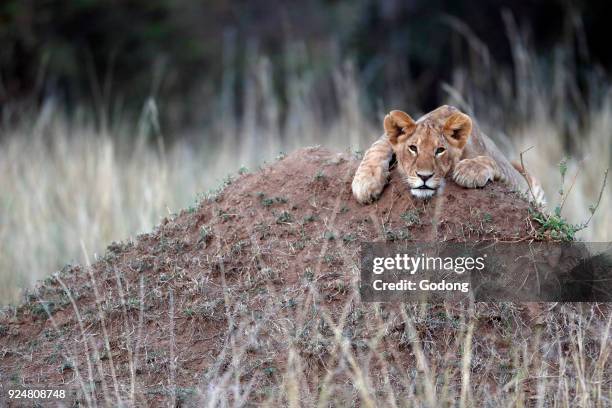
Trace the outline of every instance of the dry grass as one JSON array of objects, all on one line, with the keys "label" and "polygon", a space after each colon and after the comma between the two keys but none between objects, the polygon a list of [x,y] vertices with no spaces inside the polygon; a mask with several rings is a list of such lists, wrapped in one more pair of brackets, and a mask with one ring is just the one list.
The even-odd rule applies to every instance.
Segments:
[{"label": "dry grass", "polygon": [[[242,278],[230,284],[231,268],[218,256],[222,287],[213,313],[182,309],[197,292],[196,302],[201,302],[203,287],[213,278],[211,268],[203,268],[198,276],[174,276],[173,286],[141,274],[138,286],[129,283],[132,278],[122,273],[90,274],[86,281],[95,294],[95,309],[86,314],[78,308],[63,280],[75,279],[71,272],[55,275],[62,288],[49,282],[39,293],[67,294],[79,325],[77,340],[56,322],[52,312],[48,312],[50,334],[64,345],[60,357],[72,367],[71,397],[88,406],[178,406],[235,407],[253,404],[265,407],[291,406],[439,407],[514,406],[604,407],[610,405],[610,332],[612,319],[605,304],[540,304],[536,323],[525,310],[530,305],[510,304],[386,304],[361,302],[358,293],[356,248],[337,242],[321,246],[321,257],[333,250],[346,262],[339,270],[344,285],[341,289],[314,265],[313,275],[290,285],[275,285],[268,276],[262,276],[265,290],[258,284],[244,286]],[[204,371],[190,373],[193,383],[179,385],[175,373],[185,372],[194,359],[193,350],[176,344],[202,345],[202,335],[213,341],[214,356],[194,356],[206,362]],[[158,329],[152,320],[164,326],[163,345],[158,342],[155,348],[148,343]],[[214,336],[194,328],[210,327],[221,320],[224,331]],[[262,256],[253,246],[236,255],[249,259]],[[193,330],[176,330],[175,323],[191,320]],[[121,353],[109,345],[109,338],[120,345]],[[219,240],[215,239],[217,254],[224,251]],[[2,350],[8,355],[17,352],[9,347]],[[107,327],[118,330],[110,336]]]},{"label": "dry grass", "polygon": [[[242,101],[243,116],[236,118],[231,107],[236,102],[225,89],[219,97],[217,121],[191,135],[173,135],[176,142],[169,147],[160,142],[155,103],[147,102],[138,126],[115,125],[109,129],[94,129],[91,119],[65,121],[51,101],[27,124],[5,129],[0,146],[0,304],[15,300],[17,287],[26,287],[68,262],[84,263],[84,256],[98,253],[113,240],[121,240],[151,229],[163,215],[191,205],[198,194],[219,185],[227,174],[245,166],[253,168],[279,154],[302,146],[318,144],[340,149],[364,149],[379,135],[382,112],[364,114],[364,98],[352,64],[342,64],[332,75],[337,101],[321,101],[311,76],[296,72],[287,82],[289,106],[281,119],[279,103],[273,92],[270,62],[265,58],[254,58]],[[590,101],[575,102],[570,109],[567,101],[577,99],[567,55],[562,48],[552,66],[541,64],[507,15],[507,26],[515,57],[515,70],[511,73],[495,65],[485,48],[466,30],[457,25],[458,32],[467,38],[473,54],[465,61],[472,61],[473,66],[456,70],[452,84],[442,84],[448,102],[474,114],[483,128],[513,158],[530,146],[536,146],[526,156],[526,167],[543,182],[551,209],[558,203],[560,183],[558,163],[568,155],[567,192],[574,173],[579,172],[562,214],[572,223],[580,223],[589,217],[589,205],[595,202],[604,170],[612,164],[612,92],[609,84],[599,77],[593,77],[589,84]],[[612,190],[609,183],[605,190],[599,211],[579,237],[586,240],[610,241]],[[327,109],[335,106],[337,111],[330,121]]]},{"label": "dry grass", "polygon": [[[475,406],[609,406],[611,400],[610,333],[612,318],[606,304],[518,304],[514,303],[440,304],[391,304],[362,302],[358,292],[358,243],[337,239],[350,231],[363,235],[358,222],[347,214],[340,220],[345,196],[334,194],[351,173],[344,170],[346,179],[319,192],[316,210],[299,203],[304,213],[314,214],[318,221],[310,221],[308,256],[300,263],[291,247],[299,242],[300,218],[279,222],[280,209],[297,205],[295,198],[278,199],[272,186],[259,194],[242,188],[271,173],[250,174],[233,183],[224,195],[169,219],[152,233],[125,245],[114,245],[94,267],[67,269],[44,281],[23,305],[0,314],[0,368],[8,385],[47,383],[71,390],[65,404],[91,406],[307,406],[428,407]],[[238,198],[254,197],[257,201],[244,205],[250,210],[226,217]],[[385,236],[384,212],[375,211],[373,227],[372,236]],[[330,172],[327,176],[312,169],[301,175],[308,185],[324,183]],[[397,210],[402,223],[418,223],[419,215]],[[273,223],[271,233],[263,240],[259,226]],[[334,267],[327,263],[328,256],[334,256]],[[338,232],[334,240],[326,233]],[[206,229],[198,231],[204,219]]]},{"label": "dry grass", "polygon": [[[190,388],[178,388],[174,380],[190,350],[175,349],[175,321],[194,312],[180,309],[182,300],[158,280],[123,286],[124,275],[106,277],[118,290],[90,275],[90,285],[96,292],[96,310],[79,311],[69,289],[59,281],[79,324],[81,339],[65,339],[61,357],[64,364],[85,359],[87,364],[74,365],[74,386],[81,390],[80,399],[86,406],[138,406],[153,395],[166,405],[193,399],[195,406],[243,406],[255,400],[265,406],[415,406],[595,406],[611,406],[610,333],[612,318],[596,304],[554,305],[544,311],[539,326],[522,318],[520,304],[452,306],[363,304],[359,301],[354,280],[349,287],[324,287],[308,281],[251,299],[236,287],[223,287],[224,297],[196,312],[207,322],[226,319],[228,329],[208,370],[198,374]],[[383,111],[364,115],[358,79],[348,64],[334,73],[338,110],[332,121],[326,119],[308,76],[297,76],[288,82],[290,105],[283,120],[271,88],[271,73],[264,58],[253,63],[253,78],[245,92],[243,116],[237,119],[221,94],[218,121],[197,132],[201,142],[179,135],[170,147],[159,142],[154,104],[148,103],[138,126],[98,130],[87,120],[65,121],[50,101],[30,123],[4,131],[0,151],[0,304],[16,300],[18,287],[26,287],[69,262],[88,263],[113,240],[123,240],[152,228],[162,216],[194,204],[197,194],[223,183],[223,177],[243,166],[252,168],[298,146],[320,144],[340,149],[365,148],[378,136]],[[449,102],[475,114],[483,128],[514,158],[529,146],[536,146],[526,156],[527,169],[543,181],[552,208],[557,202],[560,181],[558,162],[569,155],[568,185],[575,171],[580,171],[563,211],[570,222],[579,223],[589,217],[588,205],[596,201],[603,171],[612,163],[612,97],[609,84],[593,77],[590,102],[581,109],[569,109],[565,102],[574,92],[563,58],[548,69],[541,65],[507,22],[514,46],[517,87],[509,73],[493,65],[485,51],[474,38],[474,67],[456,72],[453,83],[445,86]],[[612,190],[608,182],[600,208],[581,237],[587,240],[610,241]],[[109,303],[123,320],[122,346],[129,356],[127,365],[113,362],[105,320]],[[144,322],[161,320],[167,329],[168,347],[155,356],[148,348]],[[156,371],[164,379],[156,389],[144,388],[137,370]],[[292,319],[286,318],[287,298],[293,289],[303,291]],[[340,245],[337,256],[344,257],[347,275],[356,275],[355,254],[343,253]],[[147,302],[168,304],[161,315],[148,313]],[[326,292],[343,293],[332,307],[326,306]],[[115,370],[127,370],[130,381],[119,385]],[[249,314],[248,301],[257,301],[261,315]],[[51,326],[60,340],[63,332],[50,313]],[[184,287],[191,288],[192,277],[185,277]],[[569,146],[561,135],[569,133]]]}]

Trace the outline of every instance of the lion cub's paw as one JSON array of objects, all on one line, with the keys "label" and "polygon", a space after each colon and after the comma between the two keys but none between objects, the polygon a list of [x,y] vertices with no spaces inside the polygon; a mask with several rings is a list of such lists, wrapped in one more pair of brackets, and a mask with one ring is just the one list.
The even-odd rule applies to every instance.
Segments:
[{"label": "lion cub's paw", "polygon": [[470,159],[465,159],[458,162],[455,166],[453,173],[453,180],[460,185],[467,188],[476,188],[485,186],[487,182],[494,180],[498,176],[497,166],[494,160],[486,156],[480,156]]},{"label": "lion cub's paw", "polygon": [[378,199],[386,184],[388,175],[383,172],[379,174],[373,174],[372,172],[364,171],[366,172],[358,171],[353,180],[352,185],[352,192],[357,201],[363,204],[368,204]]}]

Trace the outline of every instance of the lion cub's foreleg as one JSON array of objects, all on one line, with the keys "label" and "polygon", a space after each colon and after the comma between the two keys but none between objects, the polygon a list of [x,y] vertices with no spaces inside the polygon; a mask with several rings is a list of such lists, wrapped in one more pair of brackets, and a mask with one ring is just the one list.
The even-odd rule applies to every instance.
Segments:
[{"label": "lion cub's foreleg", "polygon": [[487,156],[478,156],[473,158],[461,160],[455,164],[452,176],[453,180],[458,184],[467,188],[476,188],[485,186],[487,182],[496,180],[505,181],[505,178],[495,160]]},{"label": "lion cub's foreleg", "polygon": [[389,175],[389,163],[393,153],[393,149],[385,134],[380,139],[375,142],[366,152],[363,159],[356,172],[352,184],[352,191],[354,196],[360,203],[365,204],[370,203],[378,198],[387,183]]}]

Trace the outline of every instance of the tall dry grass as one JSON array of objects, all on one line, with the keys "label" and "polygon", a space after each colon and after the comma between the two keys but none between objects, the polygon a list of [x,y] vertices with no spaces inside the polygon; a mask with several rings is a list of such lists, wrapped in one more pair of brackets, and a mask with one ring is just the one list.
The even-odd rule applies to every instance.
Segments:
[{"label": "tall dry grass", "polygon": [[[296,72],[285,81],[289,103],[281,116],[280,102],[273,91],[274,80],[269,61],[264,57],[253,57],[239,103],[225,85],[218,98],[216,119],[206,127],[184,135],[172,135],[172,145],[163,144],[154,100],[147,101],[138,124],[113,123],[103,129],[95,128],[91,119],[66,120],[51,99],[29,122],[3,129],[0,147],[0,303],[15,301],[18,290],[71,262],[83,263],[86,256],[98,255],[112,240],[123,240],[152,228],[162,216],[192,204],[199,194],[222,183],[224,177],[242,166],[255,167],[279,154],[302,146],[319,144],[336,149],[365,149],[381,132],[380,120],[387,109],[403,108],[418,116],[410,107],[385,106],[383,102],[375,113],[369,108],[358,75],[351,63],[340,64],[330,76],[335,99],[322,101],[313,76]],[[484,46],[459,24],[456,30],[469,39],[471,65],[456,70],[451,84],[441,84],[447,102],[458,106],[475,116],[484,130],[513,158],[530,146],[536,146],[526,156],[526,167],[542,181],[552,208],[557,203],[560,184],[558,162],[567,156],[569,165],[568,189],[574,173],[578,173],[562,214],[571,222],[580,223],[589,216],[589,204],[596,201],[603,172],[612,162],[612,95],[610,84],[594,74],[589,85],[591,99],[570,105],[567,101],[576,99],[576,87],[571,81],[572,69],[562,47],[554,64],[545,64],[534,54],[508,18],[508,28],[515,58],[514,71],[495,65]],[[612,191],[609,184],[604,191],[602,202],[589,227],[578,235],[584,240],[610,241]],[[242,107],[240,117],[232,109],[238,102]]]},{"label": "tall dry grass", "polygon": [[[58,324],[52,312],[45,309],[60,346],[61,357],[74,368],[71,399],[63,402],[91,406],[172,406],[239,407],[252,404],[265,407],[363,406],[368,407],[496,407],[501,406],[574,407],[608,407],[611,401],[610,334],[612,319],[605,305],[594,303],[547,304],[535,317],[525,312],[526,304],[502,303],[389,304],[363,302],[360,297],[356,259],[360,248],[325,239],[320,249],[320,258],[333,251],[344,260],[334,284],[324,278],[320,263],[313,266],[312,276],[287,285],[268,284],[264,293],[238,280],[230,283],[223,278],[231,273],[222,256],[217,258],[223,291],[211,296],[201,293],[209,283],[211,269],[201,269],[197,276],[175,276],[175,283],[185,280],[194,285],[173,286],[141,274],[137,285],[116,268],[104,278],[90,271],[86,284],[95,294],[95,307],[78,307],[60,273],[55,276],[69,300],[79,325],[77,335]],[[194,351],[201,347],[203,333],[215,357],[199,356],[205,363],[201,370],[193,369]],[[260,248],[245,248],[234,256],[261,260]],[[191,319],[203,332],[175,328],[182,319]],[[184,306],[202,305],[219,302],[223,307],[197,312]],[[211,321],[221,322],[222,334],[210,336]],[[267,281],[270,274],[259,269],[253,282]],[[179,372],[189,372],[190,381],[176,381]],[[333,216],[318,232],[317,237],[334,224]],[[189,293],[198,293],[197,300],[178,301]],[[159,337],[159,326],[144,323],[153,320],[167,328]],[[188,336],[195,349],[183,346]],[[217,251],[223,252],[223,244],[216,238]],[[119,342],[122,351],[112,352]],[[109,303],[116,312],[109,315]]]}]

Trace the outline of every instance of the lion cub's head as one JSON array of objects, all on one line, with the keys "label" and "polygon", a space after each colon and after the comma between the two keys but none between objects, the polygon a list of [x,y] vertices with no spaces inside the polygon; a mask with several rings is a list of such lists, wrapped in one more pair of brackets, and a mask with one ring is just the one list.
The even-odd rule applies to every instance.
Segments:
[{"label": "lion cub's head", "polygon": [[449,115],[429,115],[417,122],[404,112],[396,110],[390,112],[384,119],[384,127],[397,158],[398,168],[408,186],[413,196],[420,198],[428,198],[432,196],[443,186],[445,177],[459,159],[471,133],[472,123],[470,117],[453,108]]}]

